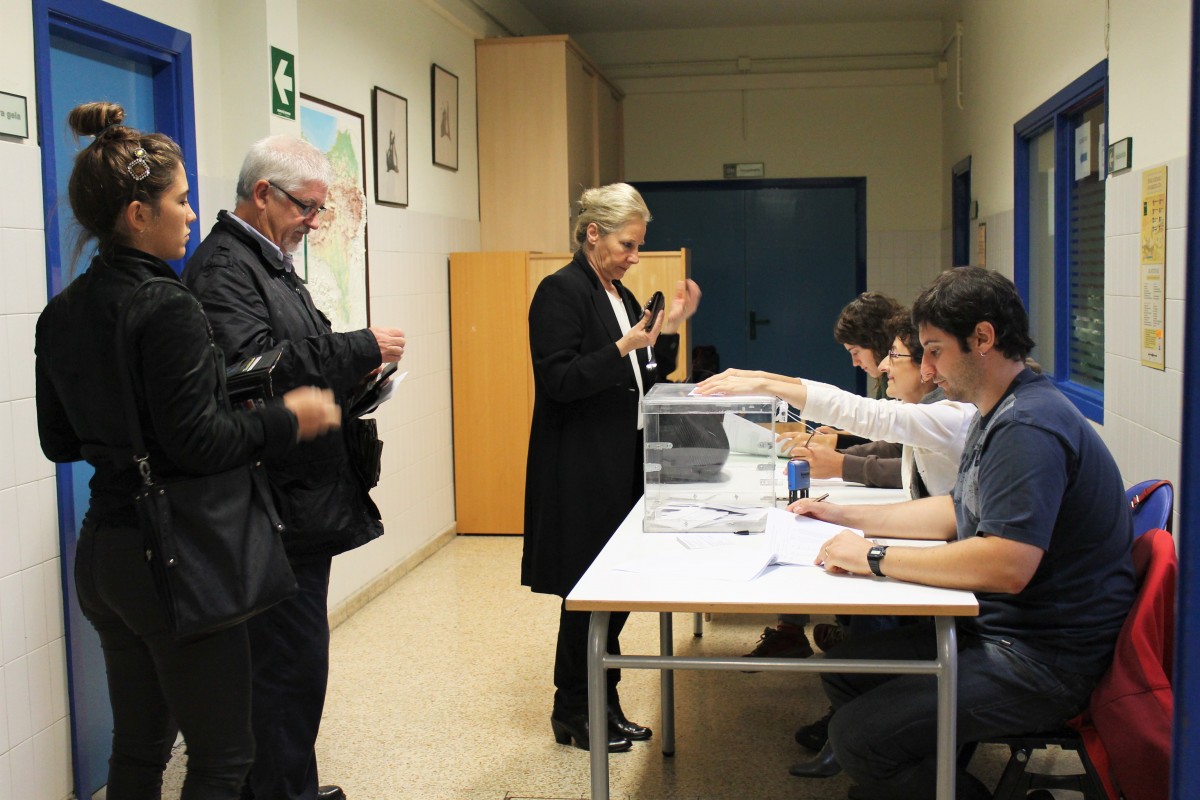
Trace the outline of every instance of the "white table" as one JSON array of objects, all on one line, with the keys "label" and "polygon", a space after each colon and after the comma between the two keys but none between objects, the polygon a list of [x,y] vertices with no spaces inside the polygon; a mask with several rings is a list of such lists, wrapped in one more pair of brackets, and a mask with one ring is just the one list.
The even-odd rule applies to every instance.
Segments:
[{"label": "white table", "polygon": [[[955,774],[957,653],[954,617],[978,615],[976,596],[969,592],[935,588],[871,577],[832,575],[816,567],[773,568],[752,581],[705,580],[613,570],[615,566],[663,545],[662,537],[673,537],[671,533],[643,533],[643,506],[640,500],[565,600],[568,610],[592,612],[588,647],[589,729],[595,733],[590,753],[592,800],[609,800],[608,750],[603,745],[607,728],[607,699],[605,670],[619,668],[660,669],[662,714],[660,738],[664,755],[674,754],[674,669],[782,671],[823,672],[934,674],[938,680],[938,800],[953,800]],[[820,613],[931,616],[935,619],[938,657],[930,661],[884,660],[730,658],[673,656],[672,613],[677,612],[772,613]],[[610,615],[614,611],[658,611],[660,622],[660,653],[656,655],[615,655],[605,651]],[[830,503],[896,502],[905,498],[900,490],[882,490],[814,481],[812,495],[830,492]]]}]

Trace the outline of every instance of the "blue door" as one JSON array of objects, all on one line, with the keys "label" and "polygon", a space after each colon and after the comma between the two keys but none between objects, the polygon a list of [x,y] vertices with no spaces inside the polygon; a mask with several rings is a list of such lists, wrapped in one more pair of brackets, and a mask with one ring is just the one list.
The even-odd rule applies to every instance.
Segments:
[{"label": "blue door", "polygon": [[759,369],[818,380],[862,393],[865,383],[861,372],[853,368],[844,349],[832,337],[833,326],[842,307],[865,288],[865,181],[861,179],[793,180],[766,181],[638,183],[653,217],[646,234],[646,250],[691,249],[691,273],[705,294],[699,311],[690,324],[692,344],[716,346],[721,368]]},{"label": "blue door", "polygon": [[[56,295],[91,262],[91,249],[75,255],[76,230],[66,193],[74,154],[91,140],[75,142],[65,121],[70,110],[80,103],[97,100],[117,101],[127,110],[126,124],[148,131],[165,131],[183,146],[193,201],[196,206],[195,146],[192,102],[190,36],[98,0],[34,0],[35,50],[45,206],[48,292]],[[76,542],[88,501],[88,482],[93,470],[85,463],[60,465],[57,477],[63,579],[75,795],[87,799],[106,783],[112,728],[104,666],[97,635],[79,612],[73,577]],[[200,241],[195,226],[191,242]]]}]

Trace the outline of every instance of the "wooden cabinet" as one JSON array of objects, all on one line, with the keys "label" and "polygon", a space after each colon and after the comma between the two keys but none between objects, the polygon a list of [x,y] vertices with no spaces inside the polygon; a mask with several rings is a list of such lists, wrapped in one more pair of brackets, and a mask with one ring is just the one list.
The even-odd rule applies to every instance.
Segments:
[{"label": "wooden cabinet", "polygon": [[621,92],[605,78],[578,45],[565,35],[476,40],[476,49],[481,248],[486,251],[535,251],[556,252],[575,248],[570,238],[574,203],[584,189],[621,180],[623,168]]},{"label": "wooden cabinet", "polygon": [[[474,252],[450,254],[451,351],[457,529],[459,533],[522,533],[526,458],[534,394],[527,319],[529,305],[540,281],[572,260],[571,253]],[[689,276],[688,250],[640,253],[640,263],[628,272],[622,282],[643,302],[657,289],[669,295],[679,281]],[[682,327],[679,365],[667,378],[682,382],[689,373],[689,326]]]}]

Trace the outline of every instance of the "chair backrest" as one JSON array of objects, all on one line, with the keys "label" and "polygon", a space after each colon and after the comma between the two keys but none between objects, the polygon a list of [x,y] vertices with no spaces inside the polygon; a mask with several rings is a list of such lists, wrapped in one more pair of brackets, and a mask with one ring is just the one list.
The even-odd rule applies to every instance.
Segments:
[{"label": "chair backrest", "polygon": [[1135,538],[1153,529],[1161,529],[1171,532],[1173,511],[1173,487],[1170,481],[1152,479],[1137,484],[1125,492],[1132,511]]},{"label": "chair backrest", "polygon": [[1137,597],[1118,639],[1112,667],[1098,680],[1087,710],[1107,757],[1097,752],[1096,743],[1085,731],[1084,738],[1094,762],[1108,760],[1121,793],[1130,800],[1159,800],[1168,796],[1173,706],[1171,675],[1174,648],[1175,590],[1178,566],[1173,538],[1164,529],[1154,529],[1134,542],[1132,555],[1139,584]]}]

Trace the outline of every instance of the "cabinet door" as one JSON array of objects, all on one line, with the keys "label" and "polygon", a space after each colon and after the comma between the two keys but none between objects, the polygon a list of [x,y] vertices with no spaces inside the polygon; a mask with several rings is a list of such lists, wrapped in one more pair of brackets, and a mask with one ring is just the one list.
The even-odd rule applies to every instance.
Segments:
[{"label": "cabinet door", "polygon": [[[567,134],[568,152],[567,175],[568,179],[567,192],[572,201],[577,200],[584,189],[599,186],[596,165],[596,122],[595,101],[597,77],[593,69],[581,59],[575,51],[568,47],[566,52],[567,116]],[[570,230],[567,229],[562,248],[570,250]]]},{"label": "cabinet door", "polygon": [[597,80],[597,115],[598,185],[605,185],[623,180],[623,110],[620,97],[610,85],[602,79]]},{"label": "cabinet door", "polygon": [[532,398],[529,392],[526,275],[526,254],[514,253],[451,253],[450,278],[454,461],[457,528],[459,533],[523,533],[524,480]]},{"label": "cabinet door", "polygon": [[[580,189],[569,189],[567,110],[565,43],[561,41],[521,43],[498,40],[480,40],[476,50],[481,248],[486,251],[568,250],[571,191],[577,199]],[[571,74],[580,72],[577,64]]]}]

